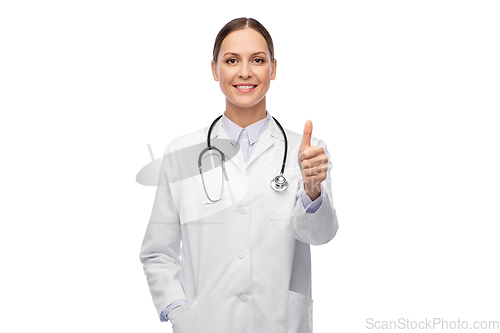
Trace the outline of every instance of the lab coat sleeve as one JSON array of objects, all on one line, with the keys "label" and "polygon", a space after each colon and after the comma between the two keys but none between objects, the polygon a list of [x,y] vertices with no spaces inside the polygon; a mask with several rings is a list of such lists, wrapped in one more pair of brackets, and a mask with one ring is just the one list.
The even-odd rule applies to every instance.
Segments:
[{"label": "lab coat sleeve", "polygon": [[188,302],[187,300],[178,300],[169,305],[165,308],[162,311],[160,317],[160,321],[165,322],[166,322],[169,320],[168,315],[169,312],[174,308],[180,305],[182,305]]},{"label": "lab coat sleeve", "polygon": [[333,203],[331,185],[331,176],[332,162],[325,142],[321,140],[317,140],[316,146],[320,146],[324,148],[325,153],[328,158],[328,164],[327,177],[321,184],[321,194],[323,197],[320,207],[313,213],[306,212],[301,197],[301,189],[297,190],[296,203],[294,207],[290,221],[292,228],[292,233],[296,239],[305,243],[313,245],[319,245],[327,243],[335,236],[338,229],[338,224],[336,212]]},{"label": "lab coat sleeve", "polygon": [[169,171],[178,170],[171,165],[176,162],[169,158],[170,148],[170,143],[164,153],[159,175],[155,198],[151,215],[145,234],[140,252],[140,261],[142,262],[144,271],[153,301],[159,317],[164,308],[175,301],[186,298],[180,279],[180,255],[181,249],[180,244],[181,240],[180,223],[176,204],[174,200],[169,182]]}]

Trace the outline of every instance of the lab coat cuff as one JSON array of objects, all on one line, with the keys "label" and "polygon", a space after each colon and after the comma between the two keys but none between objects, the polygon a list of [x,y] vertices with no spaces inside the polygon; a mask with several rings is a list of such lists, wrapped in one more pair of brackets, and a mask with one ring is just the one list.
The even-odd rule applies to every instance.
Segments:
[{"label": "lab coat cuff", "polygon": [[163,309],[160,315],[160,318],[161,322],[165,322],[168,321],[168,313],[176,306],[184,304],[188,302],[186,299],[181,299],[176,301],[175,301]]},{"label": "lab coat cuff", "polygon": [[321,205],[323,201],[323,193],[324,191],[322,182],[320,185],[321,187],[321,191],[320,196],[313,201],[311,199],[307,194],[305,190],[303,181],[301,181],[301,198],[303,206],[307,214],[308,213],[314,213],[318,210]]}]

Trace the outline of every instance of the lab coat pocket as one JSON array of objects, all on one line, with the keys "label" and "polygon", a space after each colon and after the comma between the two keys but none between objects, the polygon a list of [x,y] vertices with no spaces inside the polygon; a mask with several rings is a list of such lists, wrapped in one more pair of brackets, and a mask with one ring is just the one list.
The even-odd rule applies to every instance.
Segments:
[{"label": "lab coat pocket", "polygon": [[286,333],[313,333],[313,300],[307,296],[293,291],[288,290],[287,309],[287,328]]},{"label": "lab coat pocket", "polygon": [[271,188],[270,182],[272,178],[266,181],[264,185],[264,213],[272,220],[281,220],[288,221],[290,218],[296,202],[297,191],[299,190],[300,180],[299,176],[295,174],[287,175],[285,172],[285,176],[288,182],[288,187],[286,190],[279,192]]},{"label": "lab coat pocket", "polygon": [[199,327],[198,308],[198,301],[197,296],[186,303],[174,309],[169,312],[168,317],[172,324],[173,332],[176,333],[199,333],[200,331]]}]

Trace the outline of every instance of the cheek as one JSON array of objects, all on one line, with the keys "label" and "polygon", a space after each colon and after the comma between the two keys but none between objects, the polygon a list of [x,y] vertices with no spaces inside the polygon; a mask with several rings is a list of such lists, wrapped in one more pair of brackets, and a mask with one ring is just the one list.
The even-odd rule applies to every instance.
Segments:
[{"label": "cheek", "polygon": [[270,70],[266,69],[259,71],[259,77],[262,83],[269,84],[269,83],[271,80],[271,74]]},{"label": "cheek", "polygon": [[222,79],[223,77],[225,81],[231,81],[235,74],[234,70],[233,70],[226,68],[222,68],[220,71],[220,76]]}]

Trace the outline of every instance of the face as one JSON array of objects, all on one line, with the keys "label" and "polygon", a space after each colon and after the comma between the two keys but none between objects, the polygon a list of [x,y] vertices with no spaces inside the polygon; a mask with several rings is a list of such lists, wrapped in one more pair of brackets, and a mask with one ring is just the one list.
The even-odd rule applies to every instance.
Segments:
[{"label": "face", "polygon": [[275,79],[276,71],[276,60],[271,64],[270,54],[266,41],[262,35],[249,27],[244,29],[235,31],[227,35],[223,41],[219,52],[217,65],[212,60],[212,70],[215,81],[219,81],[220,87],[229,102],[238,107],[242,108],[246,108],[254,106],[265,100],[265,96],[270,86],[270,81]]}]

